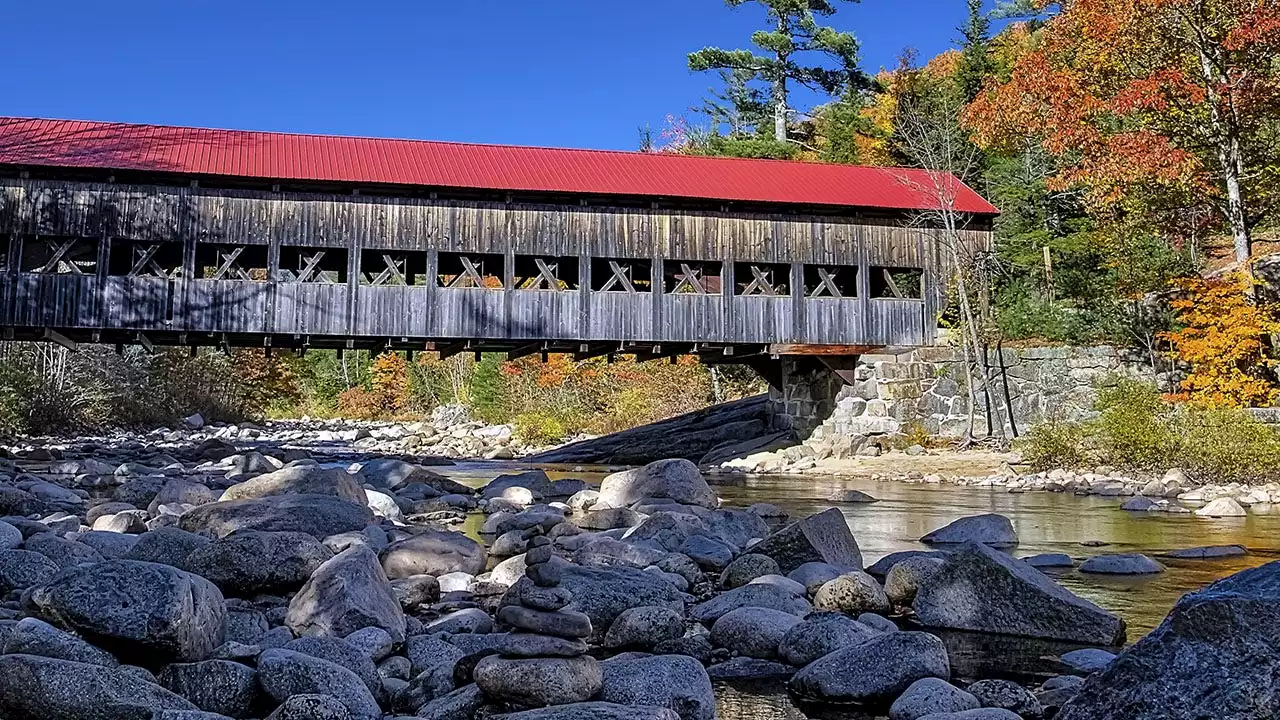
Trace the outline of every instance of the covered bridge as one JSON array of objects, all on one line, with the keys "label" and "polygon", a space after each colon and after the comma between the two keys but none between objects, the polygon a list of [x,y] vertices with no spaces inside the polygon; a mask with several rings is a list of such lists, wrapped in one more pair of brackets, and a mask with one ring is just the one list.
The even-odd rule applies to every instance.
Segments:
[{"label": "covered bridge", "polygon": [[[4,338],[156,345],[370,348],[442,352],[576,353],[580,357],[629,352],[645,358],[694,353],[710,362],[795,355],[848,358],[878,347],[927,344],[934,340],[945,257],[935,232],[911,222],[939,205],[936,175],[924,171],[638,153],[500,146],[0,117],[0,331]],[[986,242],[995,209],[973,191],[947,176],[966,242]]]}]

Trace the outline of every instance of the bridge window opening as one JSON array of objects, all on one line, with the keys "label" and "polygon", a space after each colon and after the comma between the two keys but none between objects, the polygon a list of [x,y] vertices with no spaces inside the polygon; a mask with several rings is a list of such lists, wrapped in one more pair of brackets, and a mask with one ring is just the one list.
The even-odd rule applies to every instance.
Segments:
[{"label": "bridge window opening", "polygon": [[786,264],[742,263],[734,263],[735,295],[746,296],[785,297],[790,295],[790,266]]},{"label": "bridge window opening", "polygon": [[904,268],[872,267],[870,276],[871,284],[871,297],[878,299],[923,299],[923,270],[916,268]]},{"label": "bridge window opening", "polygon": [[239,245],[205,244],[197,245],[196,264],[198,278],[209,280],[229,280],[259,282],[264,282],[269,279],[268,260],[268,247],[260,245]]},{"label": "bridge window opening", "polygon": [[514,272],[514,288],[520,290],[563,291],[572,291],[580,288],[579,275],[579,259],[574,257],[519,256],[515,256]]},{"label": "bridge window opening", "polygon": [[722,293],[722,263],[710,261],[669,261],[663,261],[664,290],[668,294],[717,295]]},{"label": "bridge window opening", "polygon": [[439,253],[438,285],[442,288],[477,288],[500,289],[505,288],[504,273],[504,260],[503,255],[479,253]]},{"label": "bridge window opening", "polygon": [[98,270],[98,241],[93,239],[70,237],[42,236],[31,236],[23,239],[20,267],[21,272],[39,274],[96,275]]},{"label": "bridge window opening", "polygon": [[597,292],[640,293],[647,293],[652,291],[652,264],[650,260],[637,259],[593,258],[591,262],[591,275],[592,289]]},{"label": "bridge window opening", "polygon": [[289,283],[340,284],[347,282],[347,250],[342,248],[317,248],[281,246],[280,251],[279,268],[281,281]]},{"label": "bridge window opening", "polygon": [[858,268],[850,266],[806,265],[804,269],[805,295],[810,298],[853,298],[857,297]]},{"label": "bridge window opening", "polygon": [[360,284],[372,286],[426,286],[427,253],[410,251],[364,250],[360,256]]},{"label": "bridge window opening", "polygon": [[147,277],[165,279],[179,279],[183,274],[183,243],[174,241],[155,242],[122,240],[112,240],[108,261],[108,275],[123,277]]}]

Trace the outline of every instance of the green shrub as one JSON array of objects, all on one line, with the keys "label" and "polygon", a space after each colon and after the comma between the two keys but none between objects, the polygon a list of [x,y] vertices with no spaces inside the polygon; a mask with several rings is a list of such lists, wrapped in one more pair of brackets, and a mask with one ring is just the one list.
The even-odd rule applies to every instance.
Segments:
[{"label": "green shrub", "polygon": [[1106,464],[1140,469],[1159,469],[1178,453],[1179,437],[1175,407],[1169,403],[1149,384],[1129,379],[1120,379],[1112,386],[1101,390],[1094,408],[1100,412],[1091,433],[1098,443],[1098,450]]},{"label": "green shrub", "polygon": [[561,420],[551,415],[543,413],[532,412],[522,414],[516,417],[513,424],[513,433],[516,439],[524,443],[536,446],[547,445],[561,441],[569,435],[569,430]]},{"label": "green shrub", "polygon": [[1272,428],[1258,421],[1246,411],[1232,408],[1208,408],[1187,405],[1179,410],[1177,427],[1181,440],[1176,466],[1183,468],[1192,478],[1200,482],[1226,482],[1263,483],[1280,478],[1280,435]]},{"label": "green shrub", "polygon": [[1017,447],[1022,453],[1024,461],[1037,471],[1044,471],[1056,468],[1074,468],[1086,465],[1089,459],[1086,447],[1086,433],[1083,424],[1049,421],[1032,427],[1017,443]]}]

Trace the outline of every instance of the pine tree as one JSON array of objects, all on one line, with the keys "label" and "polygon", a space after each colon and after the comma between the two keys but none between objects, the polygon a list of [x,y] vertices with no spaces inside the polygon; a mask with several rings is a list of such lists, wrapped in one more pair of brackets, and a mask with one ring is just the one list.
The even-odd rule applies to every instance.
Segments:
[{"label": "pine tree", "polygon": [[962,37],[960,62],[957,71],[956,81],[967,102],[973,101],[980,93],[984,83],[995,71],[995,63],[990,53],[990,19],[982,10],[982,0],[967,0],[968,14],[965,24],[958,28]]},{"label": "pine tree", "polygon": [[[747,73],[749,78],[767,83],[769,89],[769,102],[773,111],[775,142],[788,142],[788,122],[790,115],[789,86],[792,82],[834,96],[843,95],[848,89],[867,87],[868,80],[858,67],[859,44],[852,34],[817,24],[816,17],[829,17],[836,12],[836,0],[725,0],[731,9],[754,1],[764,6],[771,24],[770,29],[755,32],[750,40],[764,53],[758,54],[750,50],[728,50],[711,47],[689,54],[688,61],[692,71],[724,70]],[[828,64],[802,64],[801,58],[814,55],[824,58]],[[836,67],[829,67],[833,60]]]}]

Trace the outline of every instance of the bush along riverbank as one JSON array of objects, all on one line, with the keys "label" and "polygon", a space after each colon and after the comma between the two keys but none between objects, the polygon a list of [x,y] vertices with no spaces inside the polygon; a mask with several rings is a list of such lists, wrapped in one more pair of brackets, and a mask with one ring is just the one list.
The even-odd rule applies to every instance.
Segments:
[{"label": "bush along riverbank", "polygon": [[[514,720],[600,718],[710,720],[717,715],[712,681],[782,681],[798,704],[844,704],[906,720],[1061,718],[1216,717],[1222,702],[1262,709],[1265,677],[1279,670],[1280,563],[1248,571],[1184,599],[1155,634],[1113,658],[1127,631],[1121,618],[1079,597],[1036,568],[1047,559],[1016,560],[1017,536],[1009,520],[995,514],[960,519],[921,538],[930,550],[896,553],[865,567],[857,540],[838,509],[792,519],[774,505],[725,508],[691,461],[669,460],[609,475],[596,487],[534,470],[496,477],[476,490],[447,478],[445,458],[417,464],[364,452],[346,469],[316,462],[325,455],[207,438],[197,443],[82,444],[5,450],[0,473],[0,716],[17,720],[125,718],[267,718],[271,720],[506,717]],[[940,635],[951,631],[1017,636],[1065,645],[1058,676],[1028,688],[1004,679],[963,673]],[[1101,557],[1088,562],[1105,567],[1156,564],[1145,557]],[[452,528],[479,512],[480,540]]]}]

